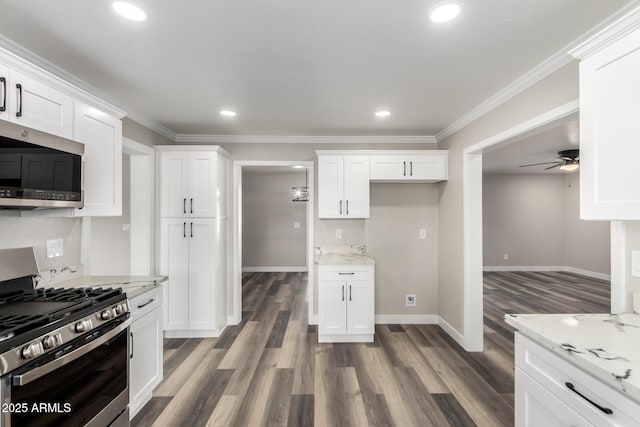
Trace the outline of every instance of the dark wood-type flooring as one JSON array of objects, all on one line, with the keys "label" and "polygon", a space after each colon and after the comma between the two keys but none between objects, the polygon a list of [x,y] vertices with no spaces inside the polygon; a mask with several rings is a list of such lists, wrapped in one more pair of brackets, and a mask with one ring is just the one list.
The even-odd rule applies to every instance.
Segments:
[{"label": "dark wood-type flooring", "polygon": [[375,344],[318,344],[316,327],[307,323],[306,278],[305,273],[251,273],[243,276],[243,321],[239,326],[228,327],[218,339],[166,339],[164,345],[164,380],[155,390],[153,398],[132,421],[132,426],[259,426],[263,425],[326,426],[512,426],[514,385],[513,332],[502,320],[504,313],[576,313],[609,311],[609,283],[563,272],[494,272],[485,274],[485,352],[468,354],[437,325],[377,325]]}]

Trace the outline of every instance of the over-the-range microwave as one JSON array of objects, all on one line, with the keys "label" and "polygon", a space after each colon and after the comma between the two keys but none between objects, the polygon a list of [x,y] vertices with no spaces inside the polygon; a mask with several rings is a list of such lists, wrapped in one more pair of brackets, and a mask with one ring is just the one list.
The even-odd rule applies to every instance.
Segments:
[{"label": "over-the-range microwave", "polygon": [[44,208],[83,207],[83,163],[84,145],[74,141],[21,126],[4,120],[0,120],[0,209],[40,209]]}]

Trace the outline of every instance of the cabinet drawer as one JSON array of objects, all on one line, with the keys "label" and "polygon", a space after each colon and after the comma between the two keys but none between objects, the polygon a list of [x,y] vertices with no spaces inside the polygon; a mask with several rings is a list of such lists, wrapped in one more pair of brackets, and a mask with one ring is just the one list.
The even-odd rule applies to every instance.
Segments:
[{"label": "cabinet drawer", "polygon": [[[625,427],[640,426],[640,405],[564,360],[560,357],[520,334],[516,332],[516,366],[548,390],[566,405],[586,419],[589,423],[599,426],[616,426]],[[613,413],[607,414],[585,399],[590,400],[603,408],[609,408]],[[518,389],[526,385],[516,382],[516,395],[525,391]],[[571,384],[583,397],[570,389],[567,383]]]},{"label": "cabinet drawer", "polygon": [[160,307],[162,303],[161,298],[161,287],[157,285],[157,287],[134,298],[129,301],[131,313],[134,320],[142,317],[153,310]]},{"label": "cabinet drawer", "polygon": [[368,280],[372,278],[372,272],[368,270],[357,269],[353,269],[329,270],[320,269],[319,274],[319,280],[343,280],[347,281],[362,280]]}]

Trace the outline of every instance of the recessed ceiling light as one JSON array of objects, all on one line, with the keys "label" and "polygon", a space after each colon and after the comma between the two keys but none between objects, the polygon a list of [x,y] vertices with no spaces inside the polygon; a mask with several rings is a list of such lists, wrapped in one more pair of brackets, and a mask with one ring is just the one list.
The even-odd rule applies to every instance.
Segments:
[{"label": "recessed ceiling light", "polygon": [[454,19],[460,14],[461,8],[459,4],[455,3],[448,2],[439,5],[434,9],[432,11],[430,17],[431,21],[438,23],[444,23],[450,21]]},{"label": "recessed ceiling light", "polygon": [[219,114],[225,117],[234,117],[236,116],[236,112],[229,110],[221,110]]},{"label": "recessed ceiling light", "polygon": [[296,165],[294,166],[293,167],[293,168],[300,169],[304,168],[306,166],[300,165]]},{"label": "recessed ceiling light", "polygon": [[148,16],[146,12],[139,7],[131,3],[126,2],[122,1],[118,1],[113,3],[113,7],[116,12],[123,17],[130,20],[139,22],[147,20]]},{"label": "recessed ceiling light", "polygon": [[381,117],[386,117],[390,116],[391,113],[389,111],[385,110],[383,110],[375,112],[375,116],[378,117],[383,118]]}]

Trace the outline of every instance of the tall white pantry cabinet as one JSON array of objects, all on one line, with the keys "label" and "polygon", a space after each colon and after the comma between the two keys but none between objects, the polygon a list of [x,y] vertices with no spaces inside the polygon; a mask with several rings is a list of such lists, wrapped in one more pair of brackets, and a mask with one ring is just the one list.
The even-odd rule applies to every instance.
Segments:
[{"label": "tall white pantry cabinet", "polygon": [[217,337],[226,323],[226,309],[228,236],[229,154],[222,148],[215,146],[156,146],[157,155],[159,230],[159,274],[168,275],[168,280],[163,287],[164,313],[164,337]]}]

